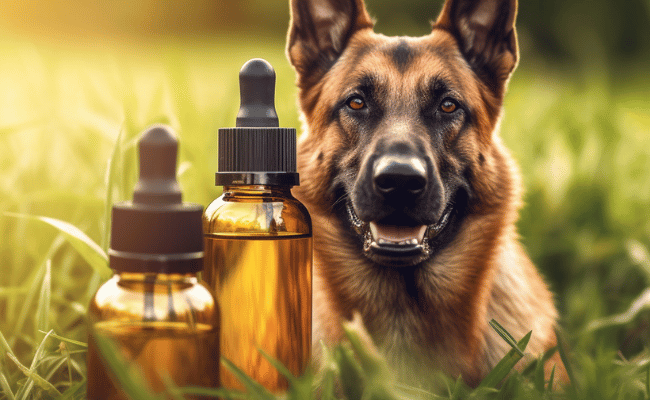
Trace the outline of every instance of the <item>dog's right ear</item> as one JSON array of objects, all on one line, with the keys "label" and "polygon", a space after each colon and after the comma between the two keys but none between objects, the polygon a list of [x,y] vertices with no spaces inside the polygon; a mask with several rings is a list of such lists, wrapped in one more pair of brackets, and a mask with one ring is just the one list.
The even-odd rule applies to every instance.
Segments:
[{"label": "dog's right ear", "polygon": [[373,23],[365,8],[363,0],[291,0],[291,19],[287,43],[287,56],[302,80],[307,78],[318,79],[331,67],[341,54],[351,36],[356,32],[363,29],[372,29]]},{"label": "dog's right ear", "polygon": [[517,0],[446,0],[441,13],[433,29],[444,29],[451,33],[459,43],[460,49],[467,61],[474,70],[498,95],[502,96],[508,79],[517,64],[518,56],[517,38],[515,28],[515,22],[517,11]]}]

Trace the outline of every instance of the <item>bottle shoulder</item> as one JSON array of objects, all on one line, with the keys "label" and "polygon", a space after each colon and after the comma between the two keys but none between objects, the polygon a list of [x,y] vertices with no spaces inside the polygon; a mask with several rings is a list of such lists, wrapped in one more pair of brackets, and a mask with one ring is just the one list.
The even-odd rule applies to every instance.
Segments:
[{"label": "bottle shoulder", "polygon": [[311,224],[311,219],[306,207],[287,190],[282,192],[268,192],[251,195],[234,192],[226,192],[210,204],[206,209],[203,217],[204,231],[206,235],[223,233],[254,234],[272,234],[277,233],[294,235],[311,235],[312,231]]},{"label": "bottle shoulder", "polygon": [[116,274],[99,288],[89,305],[89,317],[94,322],[116,320],[127,323],[147,321],[152,322],[163,322],[198,323],[212,325],[219,325],[219,307],[212,292],[203,284],[196,281],[152,281],[124,279]]}]

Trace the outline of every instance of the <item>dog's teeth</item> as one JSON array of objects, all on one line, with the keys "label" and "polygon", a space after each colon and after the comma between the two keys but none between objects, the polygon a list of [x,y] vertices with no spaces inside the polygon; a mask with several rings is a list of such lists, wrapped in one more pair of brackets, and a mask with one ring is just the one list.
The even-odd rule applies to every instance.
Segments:
[{"label": "dog's teeth", "polygon": [[419,241],[415,238],[405,240],[401,241],[394,241],[388,240],[381,238],[377,238],[379,239],[375,239],[375,243],[379,245],[396,245],[400,246],[411,245],[418,245]]},{"label": "dog's teeth", "polygon": [[411,239],[417,241],[413,244],[417,244],[422,243],[423,239],[427,229],[427,227],[426,225],[422,225],[419,229],[418,233],[417,234],[417,238]]},{"label": "dog's teeth", "polygon": [[370,222],[368,225],[371,236],[377,245],[400,245],[404,246],[409,245],[417,245],[422,243],[427,227],[423,226],[417,228],[379,225],[374,222]]},{"label": "dog's teeth", "polygon": [[[373,238],[376,239],[379,237],[377,225],[373,222],[370,222],[369,225],[370,231]],[[378,240],[382,240],[384,239],[380,239]]]}]

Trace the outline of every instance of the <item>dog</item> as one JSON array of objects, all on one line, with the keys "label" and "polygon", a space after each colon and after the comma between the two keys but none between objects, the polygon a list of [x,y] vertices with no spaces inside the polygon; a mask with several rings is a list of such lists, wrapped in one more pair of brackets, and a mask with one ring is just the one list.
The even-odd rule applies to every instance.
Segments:
[{"label": "dog", "polygon": [[433,369],[463,378],[467,384],[475,387],[510,349],[509,345],[488,325],[493,318],[518,340],[533,330],[526,352],[537,356],[556,345],[555,327],[558,316],[550,290],[519,243],[515,225],[521,203],[522,190],[518,168],[498,135],[503,100],[509,78],[517,65],[516,0],[447,0],[429,35],[421,37],[389,37],[375,33],[363,0],[292,0],[286,53],[297,75],[298,99],[304,126],[298,145],[298,168],[302,184],[294,189],[295,196],[306,205],[312,217],[314,230],[314,305],[313,342],[333,345],[345,338],[341,324],[358,312],[372,339],[403,382],[426,388]]}]

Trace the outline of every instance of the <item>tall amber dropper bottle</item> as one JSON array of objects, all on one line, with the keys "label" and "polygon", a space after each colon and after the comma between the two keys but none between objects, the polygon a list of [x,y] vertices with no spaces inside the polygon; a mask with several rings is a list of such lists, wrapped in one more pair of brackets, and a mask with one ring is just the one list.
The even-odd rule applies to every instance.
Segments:
[{"label": "tall amber dropper bottle", "polygon": [[211,291],[198,283],[196,275],[203,267],[202,206],[183,202],[176,178],[177,138],[168,127],[154,125],[144,133],[139,142],[140,176],[134,191],[133,201],[116,204],[112,211],[111,245],[109,250],[110,266],[115,272],[114,276],[99,288],[89,307],[89,338],[87,395],[88,399],[127,399],[98,350],[95,338],[100,336],[114,340],[126,360],[140,369],[151,391],[160,392],[165,389],[164,379],[168,377],[178,386],[194,386],[215,387],[219,386],[219,309]]},{"label": "tall amber dropper bottle", "polygon": [[[268,62],[254,58],[245,64],[240,72],[241,107],[237,116],[236,127],[218,129],[218,170],[215,184],[224,186],[223,194],[206,208],[203,219],[206,251],[204,277],[217,296],[222,311],[221,354],[272,392],[283,392],[287,387],[287,380],[259,353],[259,348],[283,364],[295,375],[302,375],[309,361],[311,344],[312,286],[312,231],[310,217],[306,209],[290,192],[291,187],[300,184],[296,169],[296,131],[292,128],[280,128],[274,104],[275,72]],[[222,367],[220,380],[226,388],[242,388],[232,373]]]}]

